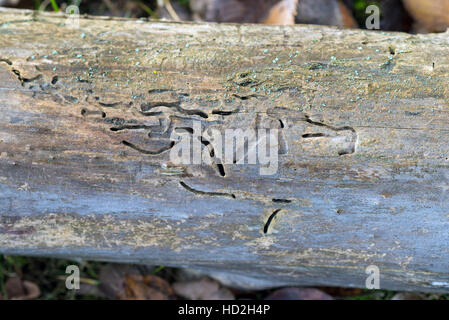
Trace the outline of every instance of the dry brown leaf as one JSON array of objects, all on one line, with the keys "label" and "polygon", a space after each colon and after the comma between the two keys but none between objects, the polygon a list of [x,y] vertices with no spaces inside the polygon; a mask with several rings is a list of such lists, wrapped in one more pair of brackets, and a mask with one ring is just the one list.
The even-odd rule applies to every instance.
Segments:
[{"label": "dry brown leaf", "polygon": [[35,299],[39,297],[41,293],[39,287],[35,283],[28,281],[25,280],[24,282],[23,280],[23,284],[25,288],[25,290],[27,294],[24,298],[25,299]]},{"label": "dry brown leaf", "polygon": [[150,287],[156,289],[168,297],[168,298],[173,299],[175,298],[175,293],[170,284],[165,280],[160,277],[153,275],[145,275],[144,280],[145,284]]},{"label": "dry brown leaf", "polygon": [[18,277],[11,277],[6,281],[5,285],[5,289],[8,299],[13,300],[29,300],[38,298],[40,295],[40,290],[38,286],[32,282],[28,281],[23,281]]},{"label": "dry brown leaf", "polygon": [[120,299],[125,300],[149,300],[149,295],[150,295],[154,292],[147,292],[147,288],[145,284],[143,282],[143,277],[139,275],[126,275],[125,278],[125,295],[120,297]]},{"label": "dry brown leaf", "polygon": [[160,277],[153,275],[142,275],[138,268],[126,265],[114,265],[110,264],[102,268],[100,272],[100,287],[107,297],[111,299],[132,300],[172,300],[176,298],[175,294],[169,283]]},{"label": "dry brown leaf", "polygon": [[120,297],[125,296],[125,276],[128,274],[137,274],[139,273],[138,269],[132,266],[127,265],[115,264],[109,264],[101,268],[99,277],[100,285],[100,290],[110,299],[117,299]]},{"label": "dry brown leaf", "polygon": [[126,300],[168,300],[174,297],[174,293],[168,283],[164,280],[156,276],[149,276],[144,277],[140,275],[127,275],[125,278],[125,296],[119,298]]}]

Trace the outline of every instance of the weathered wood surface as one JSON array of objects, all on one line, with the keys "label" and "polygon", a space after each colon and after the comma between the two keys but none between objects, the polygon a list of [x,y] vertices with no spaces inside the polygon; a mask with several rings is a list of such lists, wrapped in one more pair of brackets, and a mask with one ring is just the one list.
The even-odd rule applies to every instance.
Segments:
[{"label": "weathered wood surface", "polygon": [[[0,9],[0,253],[59,256],[181,266],[251,277],[259,281],[257,285],[322,285],[365,286],[365,267],[376,264],[381,270],[381,288],[449,292],[449,111],[449,33],[420,36],[347,30],[310,26],[275,27],[154,22],[85,17],[76,31],[67,27],[63,16]],[[221,172],[217,166],[172,166],[166,151],[155,155],[143,153],[171,147],[172,140],[151,126],[186,127],[192,119],[201,120],[204,128],[276,127],[280,129],[279,171],[274,176],[260,176],[258,165],[225,165]],[[269,215],[280,209],[275,217],[266,228]]]}]

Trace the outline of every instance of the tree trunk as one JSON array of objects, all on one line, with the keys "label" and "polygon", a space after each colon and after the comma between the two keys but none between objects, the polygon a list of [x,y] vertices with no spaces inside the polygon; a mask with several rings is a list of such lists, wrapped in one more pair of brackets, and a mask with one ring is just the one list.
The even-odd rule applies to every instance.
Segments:
[{"label": "tree trunk", "polygon": [[[381,288],[449,292],[449,142],[449,34],[415,35],[307,26],[275,27],[256,25],[222,25],[81,17],[78,29],[62,15],[0,9],[0,253],[68,257],[189,267],[218,274],[234,274],[237,282],[252,279],[253,286],[308,285],[365,286],[367,266],[379,267]],[[278,139],[277,164],[274,174],[263,174],[263,164],[219,162],[217,146],[206,139],[205,129],[238,129],[253,130],[272,129]],[[174,163],[171,153],[183,136],[195,136],[205,154],[201,164]]]}]

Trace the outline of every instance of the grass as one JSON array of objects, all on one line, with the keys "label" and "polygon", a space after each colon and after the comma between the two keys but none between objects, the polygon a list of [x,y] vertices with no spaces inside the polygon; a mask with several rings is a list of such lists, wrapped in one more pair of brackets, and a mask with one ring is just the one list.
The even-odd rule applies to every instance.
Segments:
[{"label": "grass", "polygon": [[379,290],[365,290],[361,295],[353,296],[345,298],[345,300],[391,300],[391,299],[397,292],[393,291]]},{"label": "grass", "polygon": [[59,7],[57,3],[56,4],[56,0],[50,0],[51,5],[54,11],[57,12],[59,11]]},{"label": "grass", "polygon": [[155,17],[156,15],[155,11],[152,9],[147,5],[141,1],[137,1],[137,2],[140,7],[147,15],[151,17]]},{"label": "grass", "polygon": [[380,2],[378,1],[361,0],[357,0],[354,2],[353,11],[354,17],[355,17],[360,27],[361,26],[365,26],[365,21],[367,17],[366,10],[367,7],[371,5],[375,5],[381,8]]},{"label": "grass", "polygon": [[[155,12],[153,8],[157,7],[156,6],[156,0],[152,1],[132,0],[131,1],[137,2],[137,3],[141,8],[144,11],[150,16],[155,16]],[[172,2],[176,2],[182,6],[186,8],[190,8],[190,1],[188,0],[172,0]],[[58,1],[54,0],[50,0],[50,4],[54,12],[59,12],[60,8],[59,9]],[[34,8],[35,10],[39,10],[41,6],[44,1],[36,0],[34,0]],[[81,1],[80,0],[76,1],[59,1],[61,4],[66,3],[70,5],[74,4],[79,6]]]},{"label": "grass", "polygon": [[5,284],[8,278],[17,276],[21,278],[32,282],[39,286],[41,293],[40,299],[46,300],[57,299],[69,300],[78,299],[96,299],[96,297],[85,295],[76,295],[75,291],[66,289],[65,284],[65,280],[67,276],[65,272],[67,266],[74,264],[80,266],[80,278],[84,281],[93,284],[98,284],[99,273],[100,269],[106,263],[96,262],[83,262],[81,263],[63,259],[36,258],[32,257],[8,256],[0,255],[0,292],[3,297],[7,299]]},{"label": "grass", "polygon": [[[59,7],[56,1],[57,0],[50,0],[50,3],[52,8],[54,12],[58,12],[59,11]],[[41,9],[42,1],[36,0],[34,0],[34,8],[35,10],[39,10]]]}]

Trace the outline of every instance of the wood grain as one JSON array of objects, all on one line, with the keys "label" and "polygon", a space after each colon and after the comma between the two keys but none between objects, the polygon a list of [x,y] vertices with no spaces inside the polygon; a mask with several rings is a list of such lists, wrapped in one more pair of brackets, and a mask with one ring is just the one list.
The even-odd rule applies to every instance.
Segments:
[{"label": "wood grain", "polygon": [[[422,35],[361,31],[313,26],[220,25],[83,17],[78,30],[71,29],[62,15],[0,9],[0,253],[67,257],[182,266],[252,278],[258,286],[295,285],[329,285],[365,287],[365,268],[371,264],[380,267],[382,288],[448,292],[449,288],[449,211],[448,207],[449,167],[449,54],[448,34]],[[274,176],[260,176],[258,165],[172,165],[166,151],[173,147],[169,132],[190,126],[193,120],[201,121],[203,128],[276,128],[280,130],[279,169]]]}]

